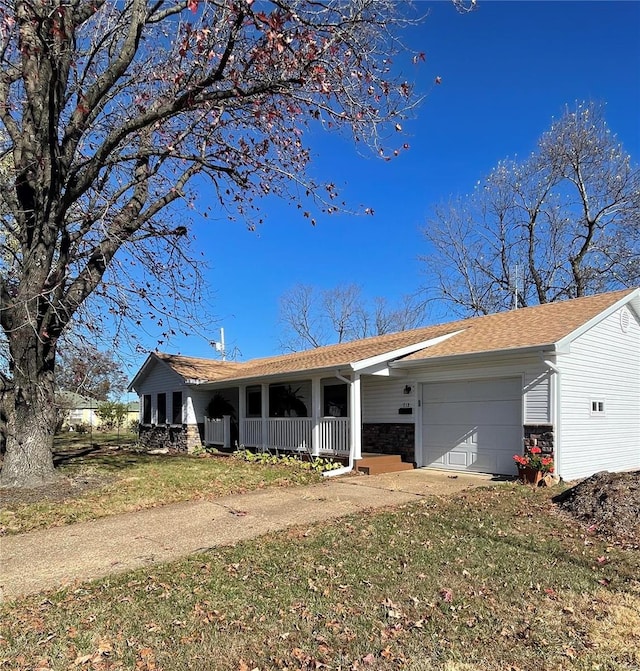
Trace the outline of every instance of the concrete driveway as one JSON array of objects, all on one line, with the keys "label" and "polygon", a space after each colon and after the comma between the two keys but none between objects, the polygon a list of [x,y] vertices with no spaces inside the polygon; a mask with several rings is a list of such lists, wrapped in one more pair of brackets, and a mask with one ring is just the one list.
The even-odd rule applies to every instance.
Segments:
[{"label": "concrete driveway", "polygon": [[170,561],[211,548],[231,544],[292,526],[311,524],[363,511],[399,505],[427,496],[448,496],[469,488],[496,484],[489,475],[472,475],[420,469],[372,476],[346,476],[327,479],[318,485],[290,488],[272,488],[210,501],[193,501],[140,511],[62,527],[0,538],[0,600],[7,600],[157,563]]}]

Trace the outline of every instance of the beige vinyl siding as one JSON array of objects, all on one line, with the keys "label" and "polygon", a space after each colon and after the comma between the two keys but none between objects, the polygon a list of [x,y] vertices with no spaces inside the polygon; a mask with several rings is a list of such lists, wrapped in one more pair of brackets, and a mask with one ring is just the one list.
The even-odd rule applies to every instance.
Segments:
[{"label": "beige vinyl siding", "polygon": [[552,422],[551,403],[551,374],[548,370],[536,372],[529,370],[525,373],[524,380],[525,403],[524,414],[524,424],[548,424]]},{"label": "beige vinyl siding", "polygon": [[[416,384],[404,378],[398,378],[367,376],[362,377],[362,423],[414,423],[416,414]],[[412,409],[412,414],[399,414],[399,408],[408,403]],[[410,394],[404,394],[405,385],[410,385],[412,389]]]},{"label": "beige vinyl siding", "polygon": [[[602,470],[619,471],[640,467],[640,326],[636,315],[629,309],[631,316],[626,334],[620,327],[620,310],[614,313],[571,343],[570,354],[558,357],[561,368],[561,400],[562,406],[560,475],[566,479],[575,479]],[[603,401],[605,412],[599,415],[591,414],[591,401]]]}]

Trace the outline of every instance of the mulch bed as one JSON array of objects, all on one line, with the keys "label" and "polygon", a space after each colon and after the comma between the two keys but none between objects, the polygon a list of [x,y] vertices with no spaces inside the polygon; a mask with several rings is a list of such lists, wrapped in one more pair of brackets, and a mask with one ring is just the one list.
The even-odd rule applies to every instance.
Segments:
[{"label": "mulch bed", "polygon": [[600,534],[614,541],[627,545],[640,546],[640,471],[613,473],[603,471],[589,477],[554,497],[553,501],[559,506],[561,510],[587,525],[590,531]]}]

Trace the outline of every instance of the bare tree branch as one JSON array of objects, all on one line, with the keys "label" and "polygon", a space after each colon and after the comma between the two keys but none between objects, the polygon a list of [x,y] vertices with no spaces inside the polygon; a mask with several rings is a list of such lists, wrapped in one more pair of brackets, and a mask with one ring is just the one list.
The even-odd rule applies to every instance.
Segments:
[{"label": "bare tree branch", "polygon": [[590,294],[620,287],[640,285],[640,225],[640,171],[609,130],[600,107],[594,104],[582,104],[567,112],[540,138],[537,149],[525,162],[503,161],[478,186],[472,194],[436,209],[424,232],[432,251],[424,259],[433,282],[431,294],[455,306],[461,314],[481,314]]}]

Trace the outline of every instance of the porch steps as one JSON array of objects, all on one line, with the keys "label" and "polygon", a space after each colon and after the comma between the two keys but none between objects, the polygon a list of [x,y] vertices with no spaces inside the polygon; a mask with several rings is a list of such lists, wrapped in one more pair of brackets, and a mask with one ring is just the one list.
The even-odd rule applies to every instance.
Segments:
[{"label": "porch steps", "polygon": [[363,454],[363,458],[355,463],[355,470],[368,475],[372,475],[409,470],[413,470],[415,466],[411,463],[403,462],[400,455],[372,454]]}]

